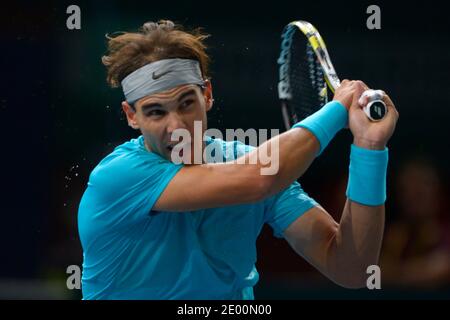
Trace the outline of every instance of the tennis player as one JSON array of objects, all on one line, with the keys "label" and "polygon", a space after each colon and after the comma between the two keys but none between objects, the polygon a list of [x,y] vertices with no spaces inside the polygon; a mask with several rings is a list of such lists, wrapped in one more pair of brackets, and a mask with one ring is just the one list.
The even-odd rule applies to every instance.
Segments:
[{"label": "tennis player", "polygon": [[[139,32],[122,34],[109,39],[108,52],[103,58],[109,84],[114,87],[121,86],[125,97],[122,106],[130,126],[140,132],[140,136],[118,146],[93,169],[79,207],[78,217],[79,233],[84,253],[82,289],[84,299],[254,299],[253,288],[260,278],[256,269],[256,240],[265,222],[273,228],[275,236],[286,239],[295,251],[335,283],[348,288],[360,288],[366,286],[366,268],[378,262],[384,226],[388,153],[386,145],[395,128],[398,114],[390,98],[384,92],[382,97],[388,108],[387,116],[380,122],[370,122],[361,108],[371,99],[362,93],[369,88],[362,82],[344,80],[331,101],[316,113],[296,124],[291,129],[254,148],[235,141],[229,142],[213,138],[191,140],[190,150],[212,146],[234,151],[224,153],[223,163],[205,162],[201,164],[174,163],[171,158],[176,143],[170,138],[176,130],[183,129],[194,135],[194,121],[201,121],[203,132],[208,127],[206,114],[213,106],[212,84],[208,79],[208,59],[204,43],[206,36],[198,30],[188,32],[166,20],[155,23],[145,23]],[[350,148],[350,165],[347,198],[340,222],[336,222],[325,209],[305,193],[296,181],[324,149],[338,131],[348,126],[355,138]],[[279,168],[275,175],[261,175],[264,165],[258,158],[258,152],[267,151],[275,141],[278,145]],[[233,160],[246,156],[245,164]]]}]

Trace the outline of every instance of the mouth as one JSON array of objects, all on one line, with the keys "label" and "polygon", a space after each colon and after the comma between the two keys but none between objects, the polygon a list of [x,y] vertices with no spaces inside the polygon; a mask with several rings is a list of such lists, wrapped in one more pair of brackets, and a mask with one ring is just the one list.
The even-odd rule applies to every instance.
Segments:
[{"label": "mouth", "polygon": [[[166,147],[166,149],[170,158],[172,155],[173,150],[175,146],[176,145],[170,145]],[[179,157],[183,157],[183,149],[179,149],[178,154]]]},{"label": "mouth", "polygon": [[171,143],[173,144],[168,144],[166,147],[166,149],[170,155],[175,148],[176,146],[176,150],[174,151],[178,152],[178,155],[182,157],[184,152],[183,152],[186,147],[187,149],[187,145],[191,145],[188,143]]},{"label": "mouth", "polygon": [[166,148],[169,152],[173,152],[172,151],[174,147],[174,145],[170,145],[166,146]]}]

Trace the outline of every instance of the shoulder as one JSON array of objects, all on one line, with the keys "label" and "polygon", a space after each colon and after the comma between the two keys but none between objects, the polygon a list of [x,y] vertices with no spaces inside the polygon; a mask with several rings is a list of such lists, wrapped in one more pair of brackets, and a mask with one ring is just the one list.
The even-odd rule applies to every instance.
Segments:
[{"label": "shoulder", "polygon": [[167,167],[176,167],[176,165],[154,153],[147,151],[143,145],[143,138],[141,135],[139,138],[128,141],[118,146],[108,155],[93,169],[89,178],[89,184],[106,184],[110,186],[139,180],[143,178],[148,178]]}]

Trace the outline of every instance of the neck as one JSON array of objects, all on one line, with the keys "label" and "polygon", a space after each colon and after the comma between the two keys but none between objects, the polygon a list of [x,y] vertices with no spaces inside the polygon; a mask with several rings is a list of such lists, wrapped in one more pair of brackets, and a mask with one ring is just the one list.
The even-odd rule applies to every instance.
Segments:
[{"label": "neck", "polygon": [[147,151],[152,152],[151,148],[149,147],[145,138],[144,136],[144,147],[145,147]]}]

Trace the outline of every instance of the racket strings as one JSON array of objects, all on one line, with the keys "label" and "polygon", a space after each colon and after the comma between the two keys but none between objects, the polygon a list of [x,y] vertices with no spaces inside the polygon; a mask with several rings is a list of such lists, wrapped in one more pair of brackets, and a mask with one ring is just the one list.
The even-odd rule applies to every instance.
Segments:
[{"label": "racket strings", "polygon": [[298,35],[293,37],[291,48],[290,71],[290,81],[292,96],[290,104],[293,121],[294,123],[310,115],[322,107],[326,102],[327,98],[326,89],[326,85],[321,67],[312,48],[306,38],[302,35]]},{"label": "racket strings", "polygon": [[326,84],[323,71],[321,66],[317,59],[316,55],[310,43],[308,41],[306,48],[306,53],[308,62],[310,69],[310,80],[313,87],[319,97],[320,103],[322,107],[327,101]]}]

